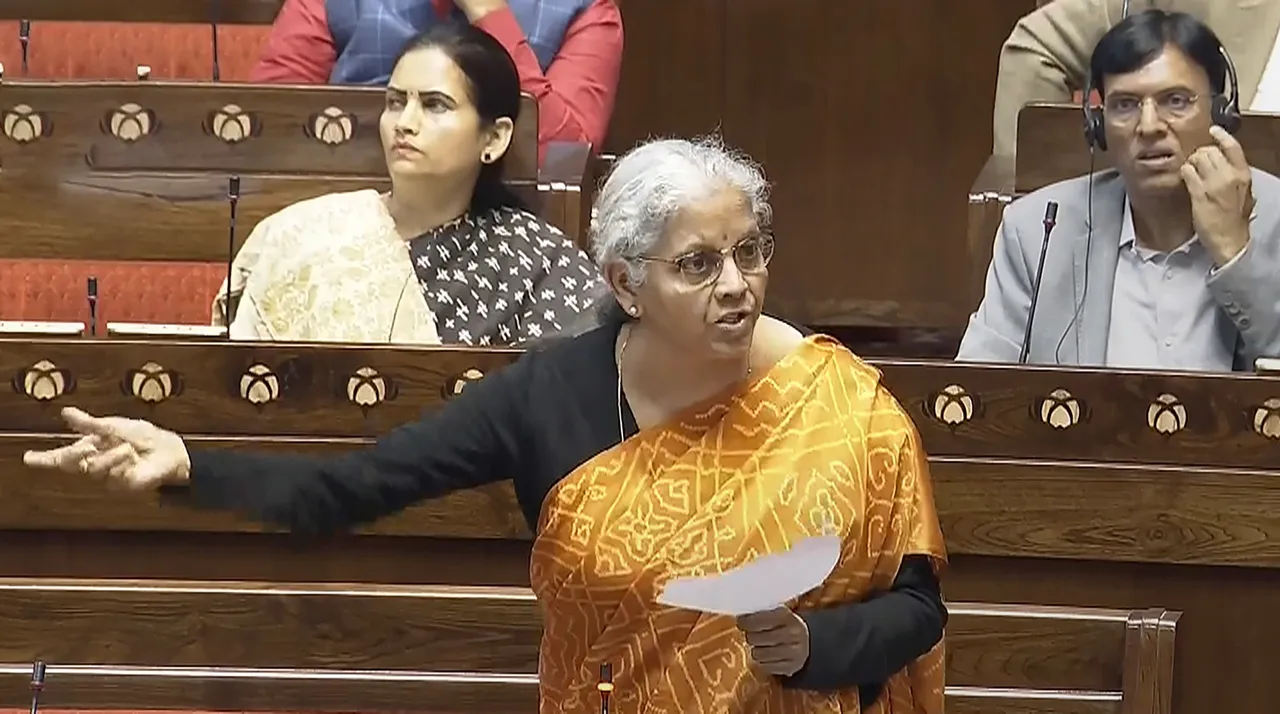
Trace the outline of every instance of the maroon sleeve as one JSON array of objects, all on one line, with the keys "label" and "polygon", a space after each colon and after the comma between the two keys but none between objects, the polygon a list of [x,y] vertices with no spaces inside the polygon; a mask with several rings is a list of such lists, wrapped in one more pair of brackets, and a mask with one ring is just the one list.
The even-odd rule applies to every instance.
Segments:
[{"label": "maroon sleeve", "polygon": [[327,84],[336,59],[336,49],[328,26],[324,0],[286,0],[274,22],[261,58],[250,75],[250,82],[262,83]]},{"label": "maroon sleeve", "polygon": [[541,147],[554,140],[587,141],[598,152],[605,137],[615,101],[623,48],[623,31],[621,13],[613,0],[595,0],[569,26],[560,49],[545,74],[523,31],[509,8],[491,12],[473,23],[498,39],[513,57],[519,71],[522,89],[537,98],[539,110],[539,142]]}]

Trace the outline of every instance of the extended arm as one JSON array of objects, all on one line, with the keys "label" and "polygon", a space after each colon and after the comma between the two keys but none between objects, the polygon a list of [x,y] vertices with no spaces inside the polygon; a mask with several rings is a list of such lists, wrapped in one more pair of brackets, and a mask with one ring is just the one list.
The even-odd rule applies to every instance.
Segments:
[{"label": "extended arm", "polygon": [[[1083,89],[1093,48],[1106,32],[1122,15],[1123,0],[1054,0],[1019,20],[1001,48],[1000,54],[994,114],[994,154],[1013,155],[1016,150],[1017,114],[1025,104],[1040,102],[1071,102],[1073,91]],[[1144,0],[1133,0],[1129,13],[1145,9],[1150,4]]]},{"label": "extended arm", "polygon": [[1030,308],[1032,281],[1031,273],[1021,251],[1016,228],[1010,221],[1010,212],[1015,209],[1010,205],[1006,212],[995,240],[992,259],[987,275],[984,295],[978,309],[971,318],[959,348],[957,359],[963,361],[1016,362],[1020,352],[1023,335]]},{"label": "extended arm", "polygon": [[191,451],[190,495],[196,506],[231,510],[299,532],[328,532],[377,519],[420,501],[513,476],[525,450],[524,408],[525,378],[529,357],[471,386],[454,401],[417,422],[397,428],[366,449],[333,459],[227,451]]}]

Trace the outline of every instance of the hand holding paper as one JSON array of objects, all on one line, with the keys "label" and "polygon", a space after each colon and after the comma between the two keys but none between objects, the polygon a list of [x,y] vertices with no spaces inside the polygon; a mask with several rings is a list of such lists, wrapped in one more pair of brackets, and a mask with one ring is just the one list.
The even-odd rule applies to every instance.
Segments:
[{"label": "hand holding paper", "polygon": [[710,576],[679,578],[669,581],[657,599],[660,604],[714,614],[741,616],[773,610],[821,585],[834,569],[840,555],[841,539],[834,534],[805,538],[785,552],[765,555],[730,571]]}]

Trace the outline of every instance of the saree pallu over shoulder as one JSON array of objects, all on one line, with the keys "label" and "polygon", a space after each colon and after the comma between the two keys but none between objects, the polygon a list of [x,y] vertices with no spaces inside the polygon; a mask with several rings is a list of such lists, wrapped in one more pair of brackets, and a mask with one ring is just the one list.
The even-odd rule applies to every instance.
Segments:
[{"label": "saree pallu over shoulder", "polygon": [[[674,577],[722,573],[770,552],[786,551],[797,540],[834,529],[844,540],[840,560],[827,582],[789,605],[800,612],[860,601],[889,588],[905,555],[928,555],[939,568],[946,558],[918,433],[903,410],[880,384],[880,373],[828,338],[816,336],[736,393],[690,409],[667,424],[644,431],[583,464],[553,489],[544,503],[531,561],[531,581],[544,609],[545,631],[540,657],[541,713],[576,712],[597,704],[596,684],[601,663],[611,663],[615,674],[614,708],[619,712],[792,713],[861,711],[856,687],[829,693],[782,688],[779,680],[754,668],[744,639],[733,619],[664,607],[655,602],[665,582]],[[871,711],[880,714],[940,714],[943,706],[942,644],[890,680]]]}]

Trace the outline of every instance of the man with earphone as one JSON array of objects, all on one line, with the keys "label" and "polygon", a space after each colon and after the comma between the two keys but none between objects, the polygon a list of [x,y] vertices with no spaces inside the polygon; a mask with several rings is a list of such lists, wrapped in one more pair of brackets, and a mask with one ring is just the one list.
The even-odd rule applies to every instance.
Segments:
[{"label": "man with earphone", "polygon": [[1086,80],[1090,52],[1106,31],[1129,14],[1152,9],[1190,13],[1215,30],[1239,68],[1241,106],[1251,111],[1280,112],[1280,0],[1051,0],[1019,21],[1001,48],[994,114],[994,153],[1007,156],[1015,154],[1017,114],[1020,108],[1032,102],[1072,102],[1073,92],[1082,89]]},{"label": "man with earphone", "polygon": [[[1189,14],[1149,10],[1128,16],[1103,36],[1092,53],[1087,89],[1098,90],[1103,106],[1082,103],[1088,150],[1107,152],[1115,168],[1056,183],[1015,201],[1006,210],[996,239],[983,302],[972,318],[959,352],[959,360],[1017,362],[1025,345],[1030,363],[1214,371],[1250,368],[1256,358],[1280,353],[1280,178],[1252,168],[1232,133],[1240,126],[1240,97],[1232,60],[1212,30]],[[1051,203],[1057,224],[1044,218]],[[1044,223],[1055,229],[1046,242]]]}]

